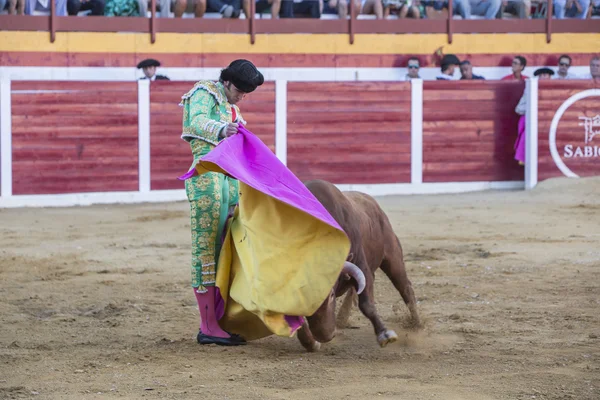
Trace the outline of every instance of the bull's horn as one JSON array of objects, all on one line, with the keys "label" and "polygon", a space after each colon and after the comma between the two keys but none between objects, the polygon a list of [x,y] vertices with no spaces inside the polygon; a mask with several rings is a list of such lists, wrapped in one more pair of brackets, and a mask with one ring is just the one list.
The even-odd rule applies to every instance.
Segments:
[{"label": "bull's horn", "polygon": [[358,266],[348,261],[345,261],[344,266],[342,272],[348,274],[356,280],[358,284],[357,294],[360,294],[364,289],[366,285],[366,279],[363,273]]}]

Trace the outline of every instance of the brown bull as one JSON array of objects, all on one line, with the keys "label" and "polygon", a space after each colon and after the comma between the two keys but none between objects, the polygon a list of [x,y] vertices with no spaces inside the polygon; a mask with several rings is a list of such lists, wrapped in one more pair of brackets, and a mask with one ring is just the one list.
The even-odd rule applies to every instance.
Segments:
[{"label": "brown bull", "polygon": [[350,254],[341,274],[331,291],[330,295],[313,315],[308,317],[298,333],[298,337],[302,345],[311,352],[320,349],[320,343],[330,342],[335,335],[336,327],[335,307],[337,298],[348,292],[343,304],[337,324],[345,324],[353,300],[355,289],[358,294],[358,304],[361,311],[372,323],[379,344],[382,348],[389,343],[397,340],[397,334],[392,330],[387,329],[377,313],[374,303],[374,273],[379,267],[386,274],[399,292],[408,308],[415,325],[420,325],[414,292],[405,270],[402,248],[385,213],[371,196],[358,192],[342,192],[332,184],[321,180],[304,182],[307,187],[345,231],[351,242]]}]

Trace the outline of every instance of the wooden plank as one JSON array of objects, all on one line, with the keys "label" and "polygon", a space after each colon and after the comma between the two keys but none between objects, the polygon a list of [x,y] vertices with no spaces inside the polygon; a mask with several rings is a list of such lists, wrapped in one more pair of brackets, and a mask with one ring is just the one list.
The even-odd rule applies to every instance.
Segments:
[{"label": "wooden plank", "polygon": [[545,91],[549,91],[556,90],[560,91],[571,90],[575,90],[579,92],[584,90],[596,88],[600,88],[600,83],[594,81],[590,79],[589,80],[585,80],[568,80],[564,81],[558,80],[549,80],[539,81],[539,90],[540,94]]},{"label": "wooden plank", "polygon": [[424,116],[423,141],[424,155],[423,178],[425,182],[496,180],[509,180],[522,179],[523,171],[514,159],[514,143],[516,139],[519,116],[513,111],[523,92],[524,83],[500,82],[424,82]]},{"label": "wooden plank", "polygon": [[129,115],[137,117],[138,107],[138,103],[93,104],[81,103],[79,104],[72,104],[67,106],[64,104],[38,104],[12,105],[12,111],[13,115],[35,116],[37,118],[44,117],[49,115],[72,116],[80,116],[87,117],[112,115],[110,116],[125,115]]},{"label": "wooden plank", "polygon": [[12,126],[13,137],[17,137],[26,140],[49,140],[47,139],[68,140],[76,139],[80,140],[101,139],[109,140],[125,137],[137,137],[138,133],[138,129],[137,125],[106,126],[99,130],[97,126],[64,126],[60,127],[56,126],[39,126],[34,129],[28,126],[20,125]]},{"label": "wooden plank", "polygon": [[104,92],[108,91],[121,92],[132,92],[137,93],[137,82],[129,82],[89,81],[13,81],[11,85],[11,91],[34,90],[68,90],[91,91]]},{"label": "wooden plank", "polygon": [[406,82],[289,82],[288,87],[288,165],[302,179],[320,178],[340,183],[409,182],[410,178],[410,84]]},{"label": "wooden plank", "polygon": [[499,170],[493,171],[475,171],[455,173],[444,173],[441,171],[438,173],[430,173],[423,177],[424,182],[429,183],[458,182],[485,182],[508,181],[520,181],[524,180],[524,175],[523,168],[519,171],[514,170],[508,171]]},{"label": "wooden plank", "polygon": [[423,102],[444,101],[446,102],[451,101],[467,101],[471,102],[480,101],[496,101],[497,95],[494,91],[486,90],[465,91],[464,89],[448,90],[438,90],[432,89],[423,92]]},{"label": "wooden plank", "polygon": [[17,125],[33,127],[45,127],[52,126],[56,127],[69,126],[95,126],[99,128],[107,126],[138,125],[138,115],[119,115],[115,116],[107,115],[103,116],[69,115],[64,116],[60,115],[49,115],[42,118],[35,118],[31,116],[13,115],[12,120],[13,126]]},{"label": "wooden plank", "polygon": [[318,99],[319,101],[332,102],[344,101],[347,100],[349,96],[357,96],[357,106],[364,103],[376,102],[380,102],[385,99],[408,103],[410,100],[410,92],[403,91],[385,92],[385,98],[381,92],[366,92],[350,94],[346,92],[327,91],[324,87],[320,92],[308,91],[304,91],[292,92],[288,91],[288,101],[292,104],[295,102],[311,102]]},{"label": "wooden plank", "polygon": [[376,114],[372,113],[362,113],[358,112],[351,115],[344,112],[316,112],[308,114],[303,112],[296,112],[288,110],[288,125],[296,123],[296,121],[303,123],[322,124],[328,123],[335,124],[348,121],[380,123],[381,122],[394,122],[398,123],[410,121],[410,116],[405,113],[380,113]]},{"label": "wooden plank", "polygon": [[378,102],[358,103],[355,101],[342,101],[332,102],[316,101],[314,102],[292,102],[288,103],[288,113],[303,113],[324,112],[328,113],[335,112],[344,112],[350,115],[359,112],[372,113],[376,114],[381,113],[408,113],[410,110],[410,103],[408,102],[401,104],[397,102]]},{"label": "wooden plank", "polygon": [[[389,150],[381,149],[373,149],[369,148],[369,155],[377,158],[377,162],[382,164],[405,163],[410,163],[410,152],[390,152]],[[339,151],[335,152],[335,156],[330,156],[329,161],[336,164],[351,163],[360,164],[367,161],[365,156],[364,147],[361,152],[353,151]],[[288,148],[288,158],[296,160],[303,160],[320,163],[321,162],[314,157],[315,151],[314,148]],[[333,150],[332,148],[331,152],[319,149],[319,154],[332,154]]]},{"label": "wooden plank", "polygon": [[18,82],[12,90],[75,90],[70,93],[40,93],[32,94],[16,93],[12,96],[18,100],[13,105],[13,188],[15,194],[69,193],[78,192],[124,190],[138,190],[137,178],[138,170],[137,152],[138,134],[137,83],[85,82]]},{"label": "wooden plank", "polygon": [[344,137],[349,138],[366,138],[369,140],[381,139],[382,136],[387,138],[388,136],[393,137],[398,136],[410,138],[411,128],[410,123],[403,123],[379,121],[376,123],[371,122],[349,121],[340,122],[335,124],[321,124],[317,125],[310,123],[305,123],[299,121],[297,122],[288,123],[287,129],[289,134],[300,135],[310,135],[314,134],[321,135],[325,135],[332,140],[340,139]]},{"label": "wooden plank", "polygon": [[460,89],[466,92],[470,91],[485,90],[496,90],[504,88],[508,88],[510,90],[520,89],[524,88],[525,82],[489,80],[477,80],[467,81],[463,80],[455,81],[435,81],[424,81],[424,90],[445,90],[450,91]]},{"label": "wooden plank", "polygon": [[394,163],[388,163],[382,164],[370,162],[354,163],[346,163],[342,164],[327,162],[302,162],[293,161],[288,164],[290,169],[303,181],[314,179],[324,179],[336,183],[385,183],[410,182],[410,164]]},{"label": "wooden plank", "polygon": [[85,91],[69,93],[16,93],[12,93],[12,106],[27,105],[31,105],[56,104],[66,106],[76,104],[93,104],[97,105],[129,103],[133,103],[137,104],[137,91],[130,91]]},{"label": "wooden plank", "polygon": [[44,180],[27,185],[27,183],[15,182],[14,186],[16,190],[14,194],[23,195],[54,194],[83,193],[90,192],[103,192],[108,190],[113,191],[129,191],[136,190],[137,181],[129,181],[121,179],[115,179],[111,182],[97,181],[90,182],[86,184],[67,182],[52,182],[48,180]]},{"label": "wooden plank", "polygon": [[[411,88],[410,82],[378,82],[374,81],[370,82],[347,82],[288,82],[288,95],[297,93],[298,92],[320,92],[324,91],[333,92],[352,92],[359,97],[362,97],[362,93],[373,92],[379,94],[383,92],[406,91],[410,92]],[[388,92],[384,96],[389,97]]]}]

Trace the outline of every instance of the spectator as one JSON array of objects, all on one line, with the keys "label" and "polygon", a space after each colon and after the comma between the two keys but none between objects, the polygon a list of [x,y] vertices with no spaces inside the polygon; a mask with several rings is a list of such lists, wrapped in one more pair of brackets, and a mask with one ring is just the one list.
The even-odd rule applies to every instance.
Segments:
[{"label": "spectator", "polygon": [[586,79],[593,79],[599,81],[600,81],[600,56],[594,56],[590,61],[590,74],[585,75],[583,78]]},{"label": "spectator", "polygon": [[590,0],[555,0],[553,1],[555,16],[558,19],[571,18],[586,19],[590,5]]},{"label": "spectator", "polygon": [[525,58],[521,56],[516,56],[512,62],[512,74],[507,75],[502,78],[502,80],[519,80],[528,79],[528,77],[522,74],[523,71],[526,66],[527,62]]},{"label": "spectator", "polygon": [[436,77],[436,80],[454,80],[455,67],[460,65],[460,61],[457,56],[451,54],[447,54],[442,57],[441,63],[441,74]]},{"label": "spectator", "polygon": [[[204,16],[207,6],[207,0],[176,0],[173,9],[174,17],[178,18],[182,17],[185,12],[191,13],[192,12],[194,13],[196,18],[201,18]],[[161,5],[163,1],[161,0]]]},{"label": "spectator", "polygon": [[477,75],[473,74],[472,70],[472,66],[470,62],[471,61],[465,60],[460,63],[461,80],[484,80],[486,79],[482,76]]},{"label": "spectator", "polygon": [[505,0],[504,7],[500,9],[499,18],[502,18],[502,11],[516,16],[521,19],[529,19],[531,11],[531,0]]},{"label": "spectator", "polygon": [[425,5],[426,15],[426,19],[448,19],[448,1],[444,0],[425,0],[421,2]]},{"label": "spectator", "polygon": [[592,0],[590,6],[588,13],[588,19],[592,18],[594,16],[600,16],[600,0]]},{"label": "spectator", "polygon": [[362,0],[362,7],[360,13],[364,15],[375,15],[377,19],[383,19],[383,15],[384,11],[383,4],[382,0]]},{"label": "spectator", "polygon": [[405,81],[409,81],[413,79],[422,79],[419,75],[420,63],[419,59],[416,57],[410,57],[407,63],[408,72],[404,79]]},{"label": "spectator", "polygon": [[24,15],[24,0],[0,0],[0,14],[6,8],[9,15],[16,15],[14,14]]},{"label": "spectator", "polygon": [[389,16],[391,14],[396,15],[400,18],[406,18],[406,17],[418,19],[425,17],[426,13],[424,4],[421,4],[420,0],[383,0],[384,18]]},{"label": "spectator", "polygon": [[[525,161],[526,131],[526,113],[527,107],[526,94],[524,92],[517,105],[515,108],[515,112],[520,115],[518,126],[518,134],[517,139],[514,145],[515,153],[515,159],[518,161],[519,165],[524,165]],[[536,69],[534,75],[539,77],[539,79],[550,79],[554,75],[554,71],[546,67]]]},{"label": "spectator", "polygon": [[455,5],[457,13],[461,15],[464,20],[471,19],[471,15],[484,16],[485,19],[495,19],[502,4],[502,0],[455,0]]},{"label": "spectator", "polygon": [[[270,8],[273,19],[279,18],[280,14],[281,4],[281,0],[256,0],[255,9],[257,13],[262,13]],[[243,9],[247,19],[250,18],[250,0],[243,0]]]},{"label": "spectator", "polygon": [[319,19],[321,16],[321,5],[319,0],[282,0],[280,18],[292,18],[296,17],[305,18],[305,17]]},{"label": "spectator", "polygon": [[137,68],[142,69],[145,76],[139,79],[141,80],[146,79],[150,79],[151,81],[160,80],[171,80],[167,77],[162,75],[156,75],[156,69],[161,63],[154,59],[146,59],[137,64]]},{"label": "spectator", "polygon": [[[187,6],[186,0],[156,0],[157,9],[156,13],[157,17],[170,18],[171,5],[175,9],[179,7],[185,11]],[[150,0],[138,0],[140,15],[144,16],[148,15],[148,9],[151,4]],[[188,12],[194,12],[194,2],[190,0],[191,8]],[[204,10],[205,6],[204,0],[203,1]]]},{"label": "spectator", "polygon": [[[25,2],[24,11],[26,15],[33,15],[33,12],[37,10],[50,11],[50,4],[47,4],[47,6],[44,6],[37,1],[39,0],[24,0]],[[56,8],[56,16],[67,16],[67,0],[55,0]]]},{"label": "spectator", "polygon": [[241,13],[242,5],[242,0],[207,0],[208,11],[217,12],[221,14],[225,18],[239,18]]},{"label": "spectator", "polygon": [[146,17],[147,7],[143,0],[106,0],[105,5],[105,16],[141,16]]},{"label": "spectator", "polygon": [[558,70],[556,75],[553,79],[578,79],[574,74],[568,72],[572,62],[571,57],[567,55],[561,55],[559,59],[558,66]]},{"label": "spectator", "polygon": [[[340,19],[346,19],[350,12],[350,0],[324,0],[323,14],[337,14]],[[360,14],[361,8],[361,4],[360,0],[354,0],[356,15]]]},{"label": "spectator", "polygon": [[68,14],[72,16],[76,16],[81,11],[86,11],[91,10],[90,15],[95,16],[104,16],[105,2],[104,0],[67,0],[67,8]]}]

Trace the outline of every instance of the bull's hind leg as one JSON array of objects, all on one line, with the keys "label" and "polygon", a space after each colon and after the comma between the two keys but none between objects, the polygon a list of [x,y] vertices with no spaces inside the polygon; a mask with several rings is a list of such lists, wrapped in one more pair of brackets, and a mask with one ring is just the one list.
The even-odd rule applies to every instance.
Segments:
[{"label": "bull's hind leg", "polygon": [[416,300],[411,281],[409,279],[406,273],[402,250],[399,241],[397,245],[389,255],[387,254],[380,266],[381,270],[386,274],[399,292],[408,308],[412,317],[412,321],[415,327],[420,327],[421,323],[417,309]]},{"label": "bull's hind leg", "polygon": [[358,297],[354,288],[350,288],[347,293],[337,314],[336,321],[336,328],[342,329],[348,327],[348,322],[353,306],[358,304]]},{"label": "bull's hind leg", "polygon": [[378,343],[381,347],[385,347],[389,343],[395,342],[398,338],[397,334],[392,330],[386,328],[376,310],[374,303],[374,276],[370,275],[366,280],[366,286],[363,292],[359,296],[359,307],[361,311],[371,322],[374,328]]}]

